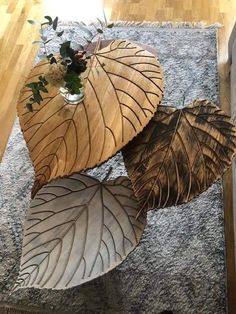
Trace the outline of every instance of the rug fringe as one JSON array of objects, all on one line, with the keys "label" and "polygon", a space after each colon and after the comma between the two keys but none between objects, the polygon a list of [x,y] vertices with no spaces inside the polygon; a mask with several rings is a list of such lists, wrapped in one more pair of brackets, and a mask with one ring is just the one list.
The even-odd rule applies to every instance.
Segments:
[{"label": "rug fringe", "polygon": [[55,311],[43,309],[38,308],[34,307],[29,307],[14,305],[7,304],[3,305],[0,305],[0,313],[3,314],[62,314],[62,312]]},{"label": "rug fringe", "polygon": [[223,26],[222,24],[217,22],[213,24],[206,24],[208,23],[202,21],[198,22],[180,22],[164,21],[160,22],[156,21],[155,22],[149,21],[113,21],[114,25],[117,27],[125,27],[129,26],[144,27],[151,27],[170,28],[199,28],[203,29],[210,28],[222,28]]},{"label": "rug fringe", "polygon": [[[115,28],[116,27],[142,27],[153,28],[157,27],[162,28],[187,28],[185,29],[192,28],[207,29],[212,28],[216,28],[218,29],[223,27],[223,24],[222,24],[218,22],[211,24],[206,24],[208,23],[202,21],[198,22],[180,22],[164,21],[160,22],[156,21],[155,22],[151,21],[125,21],[119,20],[117,21],[111,21],[108,23],[114,23]],[[60,21],[58,26],[75,26],[81,23],[80,21]],[[93,22],[90,22],[87,26],[97,25],[99,26],[98,20]]]},{"label": "rug fringe", "polygon": [[[212,24],[206,24],[208,23],[202,21],[196,22],[180,22],[164,21],[160,22],[156,21],[125,21],[119,20],[117,21],[109,21],[109,23],[114,23],[115,28],[116,27],[134,27],[153,28],[157,27],[162,28],[182,28],[189,29],[193,28],[206,29],[216,28],[218,29],[223,27],[223,24],[217,22]],[[60,21],[59,24],[61,26],[75,26],[81,23],[80,21]],[[88,26],[95,25],[99,25],[98,21],[94,21],[89,23]]]}]

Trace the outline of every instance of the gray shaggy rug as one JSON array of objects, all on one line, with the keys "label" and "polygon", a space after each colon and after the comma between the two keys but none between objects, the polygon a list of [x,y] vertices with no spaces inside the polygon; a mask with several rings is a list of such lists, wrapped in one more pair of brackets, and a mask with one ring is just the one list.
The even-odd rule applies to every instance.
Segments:
[{"label": "gray shaggy rug", "polygon": [[[225,286],[226,276],[223,219],[222,187],[220,182],[216,183],[198,198],[185,205],[149,212],[147,226],[139,246],[127,259],[123,264],[105,275],[81,286],[63,291],[58,291],[31,289],[23,289],[10,293],[17,276],[21,252],[22,228],[25,212],[30,202],[30,191],[33,179],[33,170],[18,122],[16,122],[10,138],[4,158],[0,166],[0,301],[19,306],[34,306],[44,309],[53,310],[57,313],[74,313],[91,314],[139,313],[156,314],[164,310],[171,310],[176,314],[226,314],[226,290]],[[106,34],[106,38],[125,38],[147,44],[157,48],[164,71],[166,84],[165,95],[163,103],[180,107],[189,103],[196,98],[206,98],[216,103],[218,102],[217,43],[217,27],[204,28],[200,26],[194,27],[188,24],[176,25],[162,25],[156,24],[118,24]],[[126,173],[124,167],[121,154],[117,155],[101,166],[89,172],[100,179],[111,164],[115,166],[110,178]],[[59,26],[65,30],[65,37],[74,41],[78,40],[79,30],[76,23]]]}]

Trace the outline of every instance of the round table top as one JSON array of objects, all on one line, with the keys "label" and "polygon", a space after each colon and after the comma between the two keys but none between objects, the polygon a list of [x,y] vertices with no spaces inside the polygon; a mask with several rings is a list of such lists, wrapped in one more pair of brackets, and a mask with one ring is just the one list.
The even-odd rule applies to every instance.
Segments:
[{"label": "round table top", "polygon": [[[22,89],[17,108],[21,126],[35,170],[36,178],[34,193],[43,185],[53,179],[91,168],[102,163],[115,154],[120,150],[139,133],[143,130],[153,116],[162,99],[163,93],[163,74],[157,56],[156,50],[150,47],[124,40],[101,41],[102,48],[95,53],[91,59],[87,70],[83,74],[85,85],[85,97],[84,101],[76,105],[67,104],[56,87],[49,87],[41,104],[34,104],[34,112],[29,112],[25,106],[32,93],[26,88]],[[42,61],[31,70],[26,83],[32,82],[45,73],[49,62]]]}]

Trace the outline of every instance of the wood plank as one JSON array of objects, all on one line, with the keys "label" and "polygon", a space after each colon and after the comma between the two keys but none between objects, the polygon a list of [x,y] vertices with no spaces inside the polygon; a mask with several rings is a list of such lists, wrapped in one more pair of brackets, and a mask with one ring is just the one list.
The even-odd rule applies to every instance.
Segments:
[{"label": "wood plank", "polygon": [[[41,0],[37,1],[30,0],[26,1],[21,0],[19,1],[12,0],[7,6],[5,1],[0,1],[1,28],[0,37],[0,59],[6,62],[1,63],[0,72],[0,92],[1,96],[0,105],[0,130],[1,134],[0,145],[0,159],[2,158],[16,115],[16,105],[19,92],[24,83],[24,79],[32,66],[36,53],[36,48],[31,43],[38,35],[37,28],[33,28],[27,23],[27,19],[41,18],[42,14],[42,4]],[[22,33],[24,37],[20,37]],[[19,38],[21,38],[21,42],[19,42]]]}]

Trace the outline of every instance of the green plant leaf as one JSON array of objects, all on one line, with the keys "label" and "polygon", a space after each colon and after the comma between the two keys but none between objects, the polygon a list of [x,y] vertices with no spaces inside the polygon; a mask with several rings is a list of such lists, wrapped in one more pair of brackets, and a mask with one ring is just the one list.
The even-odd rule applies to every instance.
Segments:
[{"label": "green plant leaf", "polygon": [[52,57],[50,60],[50,64],[57,63],[56,59],[54,58],[56,57]]},{"label": "green plant leaf", "polygon": [[70,46],[71,42],[69,41],[62,43],[59,51],[61,56],[63,57],[61,58],[66,58],[68,57],[72,59],[70,60],[74,60],[74,51]]},{"label": "green plant leaf", "polygon": [[71,94],[80,94],[80,88],[83,86],[81,80],[80,76],[77,74],[73,72],[69,73],[67,73],[64,78],[64,79],[66,83],[66,88],[68,88]]},{"label": "green plant leaf", "polygon": [[27,106],[28,111],[33,112],[33,110],[32,103],[26,103],[26,108]]},{"label": "green plant leaf", "polygon": [[39,79],[40,83],[39,81],[40,84],[42,81],[43,85],[47,85],[48,83],[46,79],[44,78],[46,77],[40,76],[39,75]]},{"label": "green plant leaf", "polygon": [[104,9],[103,10],[103,15],[106,26],[108,25],[107,19],[106,16]]},{"label": "green plant leaf", "polygon": [[36,102],[36,103],[40,104],[40,103],[43,99],[40,93],[41,92],[49,93],[46,87],[44,86],[48,84],[47,80],[41,75],[39,75],[38,79],[40,80],[36,82],[31,82],[31,83],[24,85],[27,87],[32,91],[32,95],[29,100],[30,100],[31,103],[28,103],[28,105],[26,105],[29,111],[31,111],[32,104]]},{"label": "green plant leaf", "polygon": [[25,86],[31,88],[29,89],[33,89],[35,87],[35,83],[33,82],[31,83],[25,85]]},{"label": "green plant leaf", "polygon": [[53,40],[54,39],[50,39],[46,41],[45,44],[46,44]]},{"label": "green plant leaf", "polygon": [[107,27],[108,28],[113,28],[114,24],[115,23],[110,23],[112,24],[108,24]]},{"label": "green plant leaf", "polygon": [[43,42],[38,40],[37,41],[33,41],[32,44],[41,44]]},{"label": "green plant leaf", "polygon": [[39,88],[39,90],[44,92],[47,93],[48,93],[48,90],[43,86],[45,85],[40,85]]},{"label": "green plant leaf", "polygon": [[63,35],[64,31],[65,30],[58,32],[57,31],[57,36],[60,37]]},{"label": "green plant leaf", "polygon": [[52,52],[51,54],[47,55],[48,60],[49,59],[53,57],[53,56]]},{"label": "green plant leaf", "polygon": [[32,25],[36,25],[37,23],[37,21],[36,20],[32,20],[30,19],[26,21],[28,22],[28,23]]},{"label": "green plant leaf", "polygon": [[67,73],[64,78],[65,81],[68,82],[73,81],[78,75],[72,72],[73,73]]},{"label": "green plant leaf", "polygon": [[36,93],[33,94],[35,102],[37,102],[39,105],[42,100],[43,102],[43,100],[42,96],[38,93],[40,92]]},{"label": "green plant leaf", "polygon": [[84,41],[85,39],[88,44],[92,43],[93,42],[85,37],[83,37],[84,39]]},{"label": "green plant leaf", "polygon": [[48,20],[48,24],[51,25],[52,25],[53,21],[51,17],[49,16],[44,16],[44,18]]},{"label": "green plant leaf", "polygon": [[58,17],[56,17],[53,22],[52,26],[55,31],[57,29],[58,21]]},{"label": "green plant leaf", "polygon": [[63,47],[70,47],[71,41],[67,41],[65,42],[64,42],[60,45]]},{"label": "green plant leaf", "polygon": [[43,77],[42,81],[44,85],[44,86],[48,85],[48,81],[44,78],[46,77]]}]

